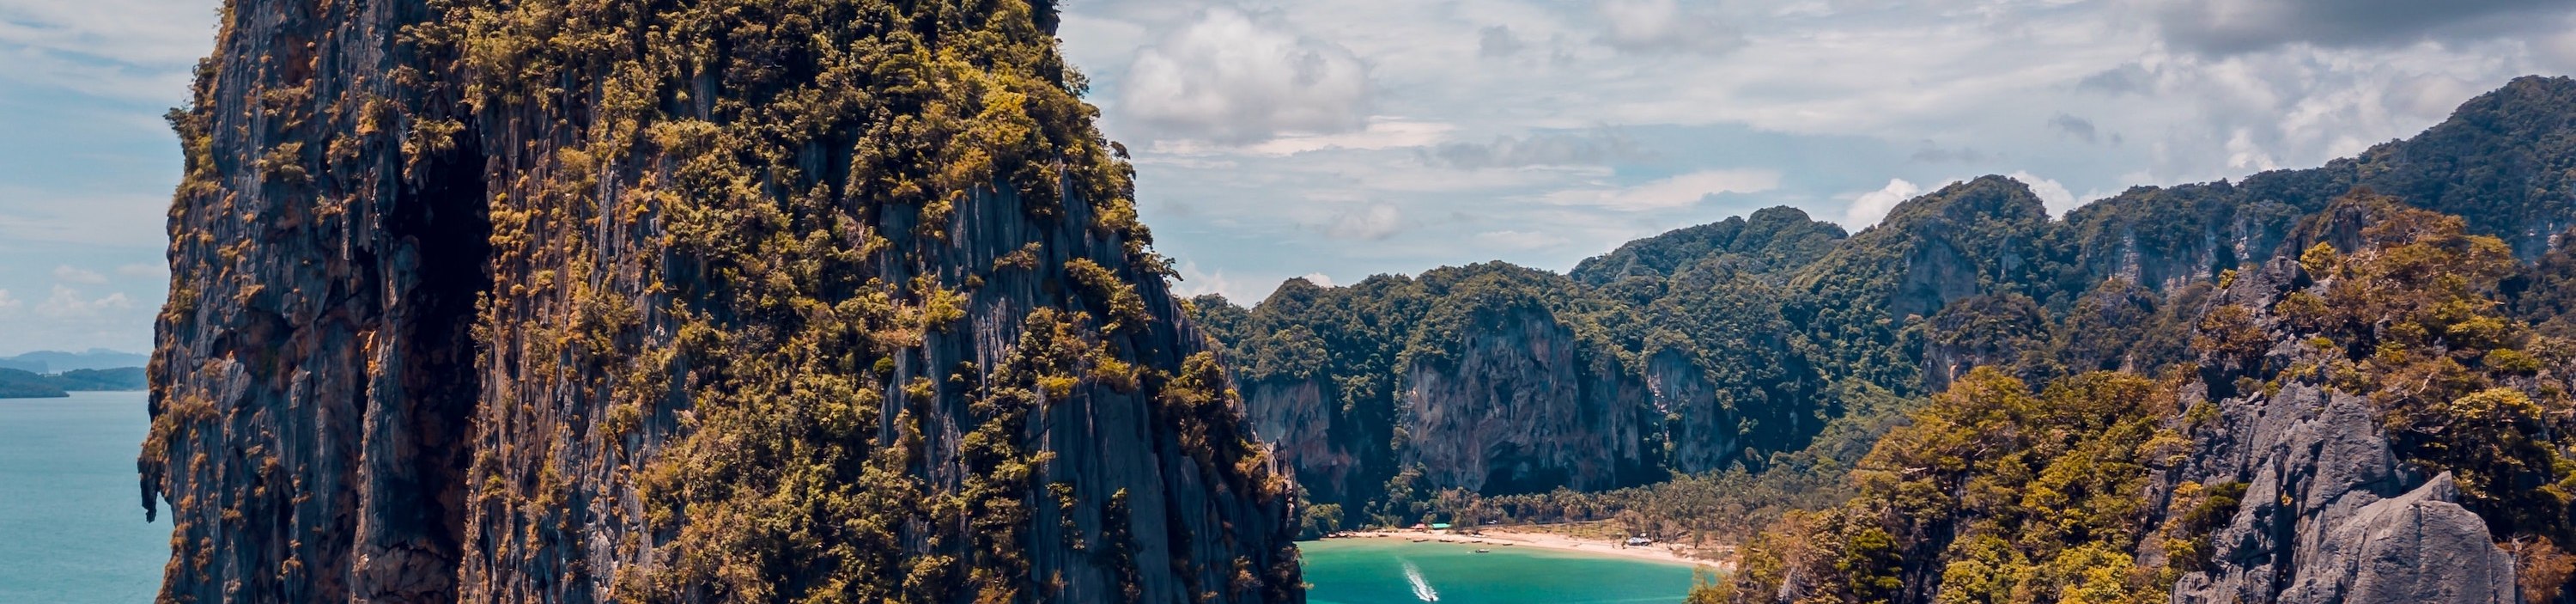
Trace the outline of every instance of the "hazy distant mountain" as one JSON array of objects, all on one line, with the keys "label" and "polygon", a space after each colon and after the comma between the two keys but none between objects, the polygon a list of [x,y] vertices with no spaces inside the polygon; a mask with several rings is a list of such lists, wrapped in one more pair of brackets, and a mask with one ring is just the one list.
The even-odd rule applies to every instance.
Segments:
[{"label": "hazy distant mountain", "polygon": [[92,348],[82,352],[37,351],[0,359],[0,368],[16,369],[41,374],[57,373],[83,369],[110,369],[146,366],[149,355],[116,351],[100,348]]}]

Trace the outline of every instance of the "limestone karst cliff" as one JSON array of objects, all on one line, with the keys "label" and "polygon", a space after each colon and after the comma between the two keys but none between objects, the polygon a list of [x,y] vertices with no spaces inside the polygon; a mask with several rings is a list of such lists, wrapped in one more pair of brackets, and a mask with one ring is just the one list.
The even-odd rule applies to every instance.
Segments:
[{"label": "limestone karst cliff", "polygon": [[[1218,298],[1200,298],[1193,307],[1227,346],[1256,416],[1304,420],[1266,429],[1318,501],[1361,508],[1456,487],[1493,495],[1568,487],[1595,489],[1742,467],[1757,472],[1808,445],[1852,405],[1846,394],[1862,389],[1915,400],[1943,390],[1976,367],[1997,367],[2036,385],[2093,370],[2153,374],[2194,360],[2192,328],[2225,278],[2295,254],[2294,227],[2351,191],[2374,190],[2401,203],[2460,216],[2469,232],[2499,238],[2519,260],[2559,269],[2532,278],[2562,284],[2569,261],[2559,234],[2576,225],[2575,79],[2526,77],[2480,96],[2425,132],[2314,168],[2263,172],[2232,181],[2133,189],[2058,213],[2021,183],[1995,175],[1953,183],[1900,204],[1878,223],[1853,234],[1787,206],[1640,239],[1579,264],[1565,276],[1497,263],[1428,270],[1418,277],[1376,276],[1349,287],[1323,288],[1295,279],[1249,308]],[[1462,417],[1513,424],[1507,432],[1532,435],[1564,430],[1549,407],[1625,405],[1596,415],[1638,421],[1583,437],[1637,468],[1524,455],[1528,467],[1563,480],[1475,481],[1521,445],[1455,429]],[[1556,324],[1583,361],[1522,364],[1523,374],[1457,381],[1399,363],[1420,353],[1506,340],[1515,351],[1548,351],[1529,324]],[[1430,310],[1469,295],[1530,300],[1527,318],[1447,327]],[[1623,392],[1580,402],[1581,389],[1519,389],[1510,397],[1493,397],[1491,383],[1562,384],[1576,376]],[[2573,306],[2554,296],[2516,294],[2516,302],[2557,316]],[[1431,481],[1398,489],[1408,467]],[[1452,433],[1468,440],[1439,442],[1429,432]],[[1447,287],[1480,278],[1483,288]]]},{"label": "limestone karst cliff", "polygon": [[158,320],[149,439],[140,458],[145,509],[167,500],[174,531],[163,599],[195,602],[684,601],[1278,602],[1302,600],[1292,529],[1293,484],[1250,436],[1223,372],[1164,284],[1169,270],[1134,213],[1129,169],[1094,130],[1083,78],[1056,52],[1054,3],[715,0],[654,3],[450,0],[229,1],[215,53],[199,67],[193,103],[169,116],[185,147],[187,172],[170,213],[172,296]]}]

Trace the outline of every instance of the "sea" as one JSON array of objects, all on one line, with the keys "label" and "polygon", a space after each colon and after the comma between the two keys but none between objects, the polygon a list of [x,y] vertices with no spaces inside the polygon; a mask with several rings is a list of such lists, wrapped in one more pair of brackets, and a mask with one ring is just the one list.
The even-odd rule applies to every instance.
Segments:
[{"label": "sea", "polygon": [[170,519],[147,522],[142,508],[135,461],[149,424],[144,392],[74,392],[68,398],[0,399],[0,602],[128,604],[150,602],[156,594],[168,553]]},{"label": "sea", "polygon": [[[1314,604],[1413,604],[1431,601],[1452,604],[1666,604],[1682,602],[1693,580],[1694,566],[1681,564],[1526,547],[1430,542],[1416,543],[1394,539],[1335,539],[1299,543],[1305,581],[1310,584],[1309,601]],[[1479,546],[1491,551],[1477,554]]]},{"label": "sea", "polygon": [[[143,392],[79,392],[66,399],[0,399],[0,603],[125,604],[152,601],[168,557],[169,519],[147,523],[140,505],[135,459],[149,425]],[[1490,553],[1476,553],[1474,545],[1380,539],[1343,539],[1299,543],[1313,604],[1547,604],[1678,603],[1693,581],[1693,566],[1523,547],[1489,546]]]}]

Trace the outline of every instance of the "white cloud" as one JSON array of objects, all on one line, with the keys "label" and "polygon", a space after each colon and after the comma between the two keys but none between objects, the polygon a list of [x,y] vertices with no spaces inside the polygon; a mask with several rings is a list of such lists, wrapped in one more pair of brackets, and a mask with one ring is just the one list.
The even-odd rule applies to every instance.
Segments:
[{"label": "white cloud", "polygon": [[1329,224],[1325,225],[1325,233],[1333,238],[1373,241],[1387,239],[1403,229],[1403,214],[1392,205],[1380,203],[1346,210],[1336,215]]},{"label": "white cloud", "polygon": [[106,283],[107,278],[103,275],[94,271],[76,268],[66,265],[58,265],[51,273],[57,281],[66,283],[94,285]]},{"label": "white cloud", "polygon": [[1923,189],[1916,184],[1903,179],[1890,179],[1887,185],[1878,190],[1857,195],[1847,208],[1842,226],[1855,230],[1875,224],[1897,205],[1922,193]]},{"label": "white cloud", "polygon": [[2262,146],[2253,140],[2253,131],[2249,128],[2238,128],[2233,130],[2225,144],[2228,168],[2239,171],[2265,171],[2277,169],[2281,166]]},{"label": "white cloud", "polygon": [[1288,32],[1276,20],[1225,7],[1210,8],[1151,47],[1141,49],[1128,68],[1118,106],[1119,114],[1159,133],[1177,138],[1243,143],[1268,139],[1283,133],[1328,134],[1364,128],[1370,92],[1367,66],[1347,48]]},{"label": "white cloud", "polygon": [[1422,150],[1420,154],[1426,164],[1463,169],[1598,165],[1616,160],[1633,159],[1646,155],[1631,140],[1618,131],[1602,129],[1587,133],[1541,133],[1524,137],[1498,136],[1489,143],[1450,142]]},{"label": "white cloud", "polygon": [[1542,231],[1499,230],[1479,233],[1475,236],[1480,242],[1509,249],[1537,249],[1562,245],[1569,242],[1568,238]]},{"label": "white cloud", "polygon": [[[149,247],[157,250],[167,245],[166,231],[161,220],[133,220],[136,215],[157,215],[166,211],[169,203],[166,193],[159,196],[76,193],[67,194],[21,186],[16,183],[0,182],[0,240]],[[176,182],[175,171],[168,180]]]},{"label": "white cloud", "polygon": [[194,0],[102,0],[71,2],[35,0],[0,0],[0,78],[127,101],[172,102],[183,99],[189,71],[196,59],[209,53],[215,39],[215,5]]},{"label": "white cloud", "polygon": [[2006,176],[2022,183],[2043,201],[2044,206],[2051,215],[2060,215],[2076,207],[2079,200],[2067,187],[2057,181],[2036,176],[2026,171],[2016,171]]},{"label": "white cloud", "polygon": [[1177,283],[1172,284],[1176,294],[1185,298],[1208,294],[1223,295],[1235,303],[1246,305],[1257,302],[1258,298],[1242,296],[1239,290],[1242,283],[1227,277],[1222,269],[1214,270],[1203,269],[1197,262],[1187,261],[1181,263],[1177,270],[1179,274]]},{"label": "white cloud", "polygon": [[1327,288],[1336,287],[1336,282],[1329,276],[1320,272],[1311,272],[1299,277],[1308,281],[1318,286]]},{"label": "white cloud", "polygon": [[2532,42],[2535,59],[2555,73],[2576,73],[2576,19],[2571,19],[2559,32],[2546,35]]},{"label": "white cloud", "polygon": [[1601,41],[1619,50],[1635,52],[1669,52],[1678,51],[1716,53],[1736,49],[1745,43],[1744,34],[1709,11],[1706,5],[1698,3],[1686,8],[1675,0],[1607,0],[1596,5],[1607,27]]},{"label": "white cloud", "polygon": [[23,305],[21,301],[17,299],[6,289],[0,289],[0,315],[14,314],[14,312]]},{"label": "white cloud", "polygon": [[1189,139],[1157,141],[1151,146],[1152,152],[1182,155],[1202,155],[1232,153],[1269,157],[1276,157],[1323,150],[1374,150],[1428,146],[1438,142],[1455,127],[1449,124],[1414,121],[1385,116],[1371,117],[1368,123],[1362,130],[1324,134],[1289,133],[1249,144],[1229,145]]},{"label": "white cloud", "polygon": [[1765,169],[1719,169],[1688,173],[1645,183],[1633,187],[1610,189],[1584,189],[1561,191],[1546,196],[1547,201],[1563,205],[1595,206],[1626,211],[1660,210],[1687,207],[1698,203],[1711,196],[1729,193],[1758,193],[1779,188],[1782,176],[1778,171]]},{"label": "white cloud", "polygon": [[104,297],[93,299],[86,298],[77,290],[69,287],[57,285],[52,290],[51,296],[36,308],[37,314],[50,319],[72,321],[91,321],[112,317],[115,313],[134,310],[137,306],[123,293],[112,293]]}]

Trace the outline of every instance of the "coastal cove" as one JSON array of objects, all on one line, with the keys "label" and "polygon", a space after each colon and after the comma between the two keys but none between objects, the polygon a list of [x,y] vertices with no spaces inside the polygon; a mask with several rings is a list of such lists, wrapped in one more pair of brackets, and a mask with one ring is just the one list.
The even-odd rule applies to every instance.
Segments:
[{"label": "coastal cove", "polygon": [[1332,539],[1298,542],[1306,580],[1311,585],[1308,601],[1315,604],[1395,604],[1421,602],[1488,604],[1597,604],[1620,603],[1660,604],[1682,602],[1698,567],[1689,563],[1540,547],[1412,541],[1389,537]]},{"label": "coastal cove", "polygon": [[[148,600],[167,558],[168,521],[146,523],[132,501],[132,449],[148,428],[142,392],[80,392],[65,398],[0,400],[0,485],[0,530],[20,538],[0,542],[0,601],[103,603]],[[1680,603],[1691,582],[1696,563],[1633,552],[1589,551],[1537,544],[1500,545],[1507,536],[1476,543],[1412,542],[1398,535],[1300,542],[1307,581],[1313,585],[1308,601],[1317,604],[1381,604],[1427,602],[1499,604]]]}]

